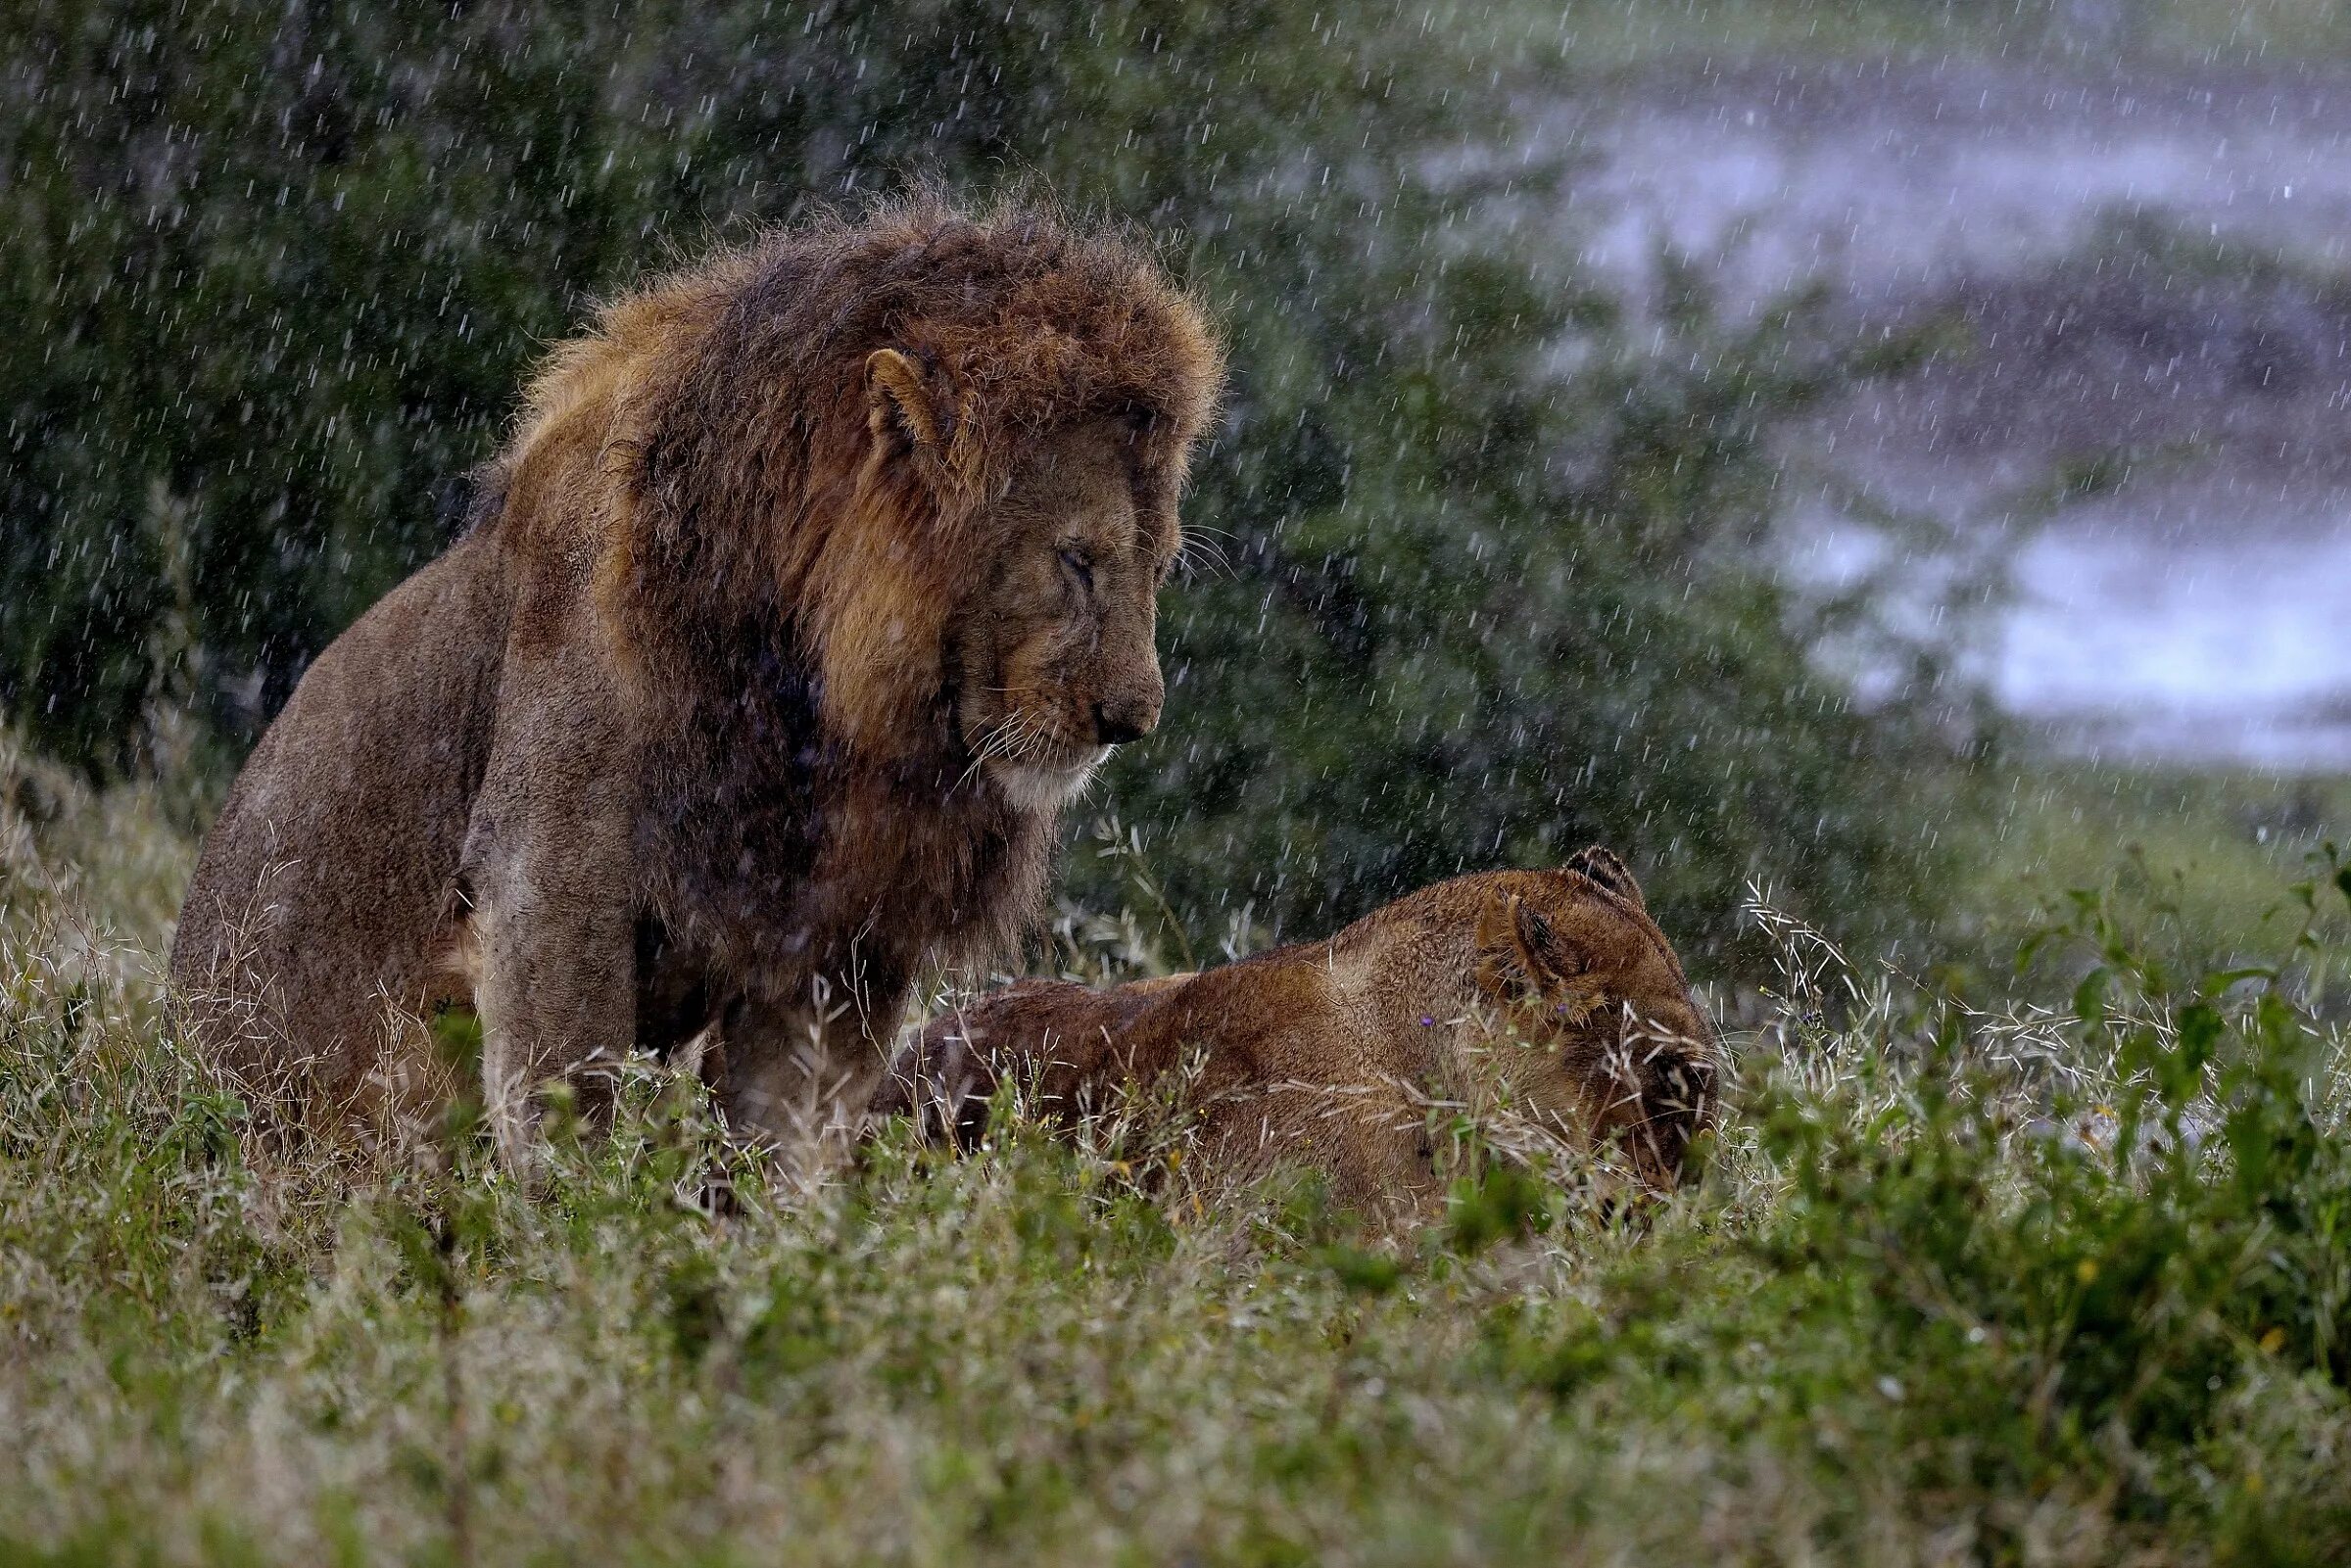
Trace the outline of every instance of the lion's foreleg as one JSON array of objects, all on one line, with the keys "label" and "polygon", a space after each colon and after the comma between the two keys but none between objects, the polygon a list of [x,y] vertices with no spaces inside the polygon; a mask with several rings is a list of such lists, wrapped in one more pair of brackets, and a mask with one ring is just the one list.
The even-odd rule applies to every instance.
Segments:
[{"label": "lion's foreleg", "polygon": [[509,873],[477,900],[474,917],[482,926],[482,971],[475,997],[482,1027],[482,1087],[485,1109],[505,1164],[519,1174],[531,1168],[548,1087],[567,1086],[581,1115],[596,1116],[609,1104],[611,1080],[633,1036],[633,947],[624,911],[550,900],[526,877]]},{"label": "lion's foreleg", "polygon": [[485,1108],[504,1161],[519,1174],[531,1169],[548,1088],[564,1085],[583,1116],[598,1116],[609,1103],[615,1074],[635,1035],[636,968],[631,786],[609,761],[618,748],[590,722],[557,736],[544,725],[522,727],[517,741],[495,756],[469,831],[461,875],[468,941],[479,962],[473,996],[482,1026],[482,1086]]}]

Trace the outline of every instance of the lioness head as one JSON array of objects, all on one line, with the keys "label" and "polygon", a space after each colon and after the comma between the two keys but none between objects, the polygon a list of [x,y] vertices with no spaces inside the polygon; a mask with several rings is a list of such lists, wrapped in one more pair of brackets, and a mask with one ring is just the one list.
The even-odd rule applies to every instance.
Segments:
[{"label": "lioness head", "polygon": [[[1080,415],[1031,443],[983,504],[974,533],[991,544],[945,633],[944,659],[953,684],[954,722],[977,766],[1018,806],[1050,810],[1080,786],[1113,746],[1148,735],[1158,723],[1165,690],[1155,649],[1155,596],[1180,542],[1172,475],[1147,445],[1153,416],[1139,409]],[[917,365],[895,350],[882,350],[867,360],[877,440],[905,443],[905,460],[921,461],[951,444],[950,418]]]},{"label": "lioness head", "polygon": [[1534,1107],[1563,1129],[1622,1148],[1644,1182],[1662,1190],[1678,1183],[1689,1143],[1717,1114],[1720,1066],[1713,1029],[1692,995],[1678,958],[1646,910],[1639,885],[1619,858],[1595,845],[1514,893],[1494,895],[1481,914],[1477,933],[1480,988],[1510,1013],[1513,1033],[1538,1054],[1514,1074]]}]

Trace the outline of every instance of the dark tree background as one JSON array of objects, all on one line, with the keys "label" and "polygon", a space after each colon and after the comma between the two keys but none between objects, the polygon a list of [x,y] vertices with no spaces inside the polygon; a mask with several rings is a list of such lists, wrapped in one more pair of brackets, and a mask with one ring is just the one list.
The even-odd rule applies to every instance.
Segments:
[{"label": "dark tree background", "polygon": [[[159,715],[195,711],[223,774],[328,639],[451,536],[464,471],[493,451],[529,363],[601,293],[711,241],[923,175],[977,194],[1022,181],[1145,227],[1224,316],[1236,369],[1230,410],[1188,509],[1206,564],[1166,600],[1167,725],[1118,761],[1101,801],[1128,821],[1197,936],[1245,907],[1271,928],[1319,929],[1410,885],[1465,868],[1547,860],[1600,838],[1634,858],[1667,926],[1693,950],[1718,949],[1749,877],[1845,927],[1909,928],[1931,913],[1938,840],[1963,781],[1932,658],[1865,713],[1815,656],[1821,626],[1774,583],[1765,550],[1779,492],[1772,432],[1844,378],[1879,369],[1800,308],[1733,328],[1691,286],[1634,319],[1568,262],[1558,216],[1572,170],[1519,166],[1497,80],[1529,60],[1468,55],[1419,6],[1323,12],[1274,3],[643,5],[592,17],[556,4],[0,2],[10,46],[0,91],[0,707],[41,746],[102,773],[149,765]],[[1118,871],[1080,839],[1069,866],[1080,894],[1115,896]]]}]

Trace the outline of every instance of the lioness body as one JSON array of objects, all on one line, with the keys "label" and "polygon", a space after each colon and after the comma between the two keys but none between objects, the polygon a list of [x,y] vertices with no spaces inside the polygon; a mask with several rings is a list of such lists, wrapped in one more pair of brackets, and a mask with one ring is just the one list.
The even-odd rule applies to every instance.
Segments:
[{"label": "lioness body", "polygon": [[1151,600],[1177,542],[1175,499],[1220,371],[1200,316],[1134,252],[1024,212],[976,220],[919,202],[866,220],[792,230],[660,283],[605,311],[597,335],[560,348],[489,479],[476,526],[322,652],[242,773],[204,848],[175,941],[173,974],[197,1032],[246,1077],[283,1087],[308,1109],[362,1095],[387,1015],[460,1000],[481,1011],[487,1096],[506,1153],[523,1158],[538,1085],[567,1076],[594,1102],[600,1064],[692,1041],[742,1127],[783,1139],[865,1102],[917,966],[994,953],[1033,917],[1061,804],[1113,743],[1149,731],[1161,706]]},{"label": "lioness body", "polygon": [[1463,1082],[1463,1056],[1487,1022],[1503,1022],[1530,1048],[1511,1077],[1532,1109],[1567,1136],[1620,1141],[1644,1178],[1662,1186],[1676,1179],[1689,1138],[1712,1117],[1718,1068],[1711,1029],[1696,1005],[1672,949],[1648,916],[1629,873],[1607,851],[1586,851],[1564,871],[1489,873],[1438,883],[1382,908],[1326,940],[1294,945],[1211,971],[1100,990],[1063,981],[1023,981],[940,1017],[905,1049],[873,1102],[877,1114],[912,1115],[967,1142],[984,1122],[987,1095],[1004,1079],[1032,1085],[1044,1112],[1063,1117],[1105,1107],[1115,1090],[1187,1069],[1183,1092],[1199,1119],[1203,1160],[1219,1178],[1248,1177],[1282,1160],[1322,1169],[1339,1201],[1368,1211],[1422,1211],[1438,1193],[1419,1097]]}]

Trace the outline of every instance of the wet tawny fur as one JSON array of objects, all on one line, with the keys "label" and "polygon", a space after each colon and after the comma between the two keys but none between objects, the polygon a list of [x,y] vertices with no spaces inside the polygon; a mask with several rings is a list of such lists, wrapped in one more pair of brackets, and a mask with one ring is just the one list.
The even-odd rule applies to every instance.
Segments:
[{"label": "wet tawny fur", "polygon": [[1463,1055],[1490,1032],[1516,1043],[1508,1071],[1527,1107],[1571,1141],[1615,1140],[1651,1186],[1672,1185],[1691,1138],[1715,1116],[1720,1066],[1713,1031],[1691,994],[1677,956],[1646,911],[1637,883],[1616,856],[1595,846],[1557,871],[1502,872],[1453,879],[1387,905],[1326,940],[1294,945],[1220,969],[1099,991],[1069,982],[1026,981],[983,997],[936,1021],[901,1053],[872,1105],[879,1115],[918,1115],[932,1132],[968,1143],[985,1123],[988,1097],[1001,1080],[1031,1085],[1044,1114],[1065,1119],[1107,1105],[1124,1084],[1149,1086],[1196,1058],[1198,1077],[1182,1079],[1212,1179],[1243,1179],[1281,1160],[1320,1167],[1339,1201],[1368,1212],[1424,1213],[1439,1192],[1420,1096],[1463,1082]]},{"label": "wet tawny fur", "polygon": [[477,524],[322,653],[244,769],[206,845],[181,916],[172,968],[188,1020],[235,1070],[284,1088],[313,1113],[362,1097],[385,1013],[461,1001],[481,1011],[487,1098],[509,1156],[525,1151],[536,1085],[568,1075],[593,1099],[597,1063],[690,1041],[740,1125],[781,1135],[839,1105],[862,1108],[918,965],[982,960],[1011,942],[1038,907],[1059,807],[1113,743],[1150,731],[1162,705],[1152,601],[1177,545],[1176,495],[1221,381],[1220,355],[1200,312],[1146,257],[1120,239],[1020,208],[975,217],[924,199],[778,232],[623,298],[552,356],[487,481]]}]

